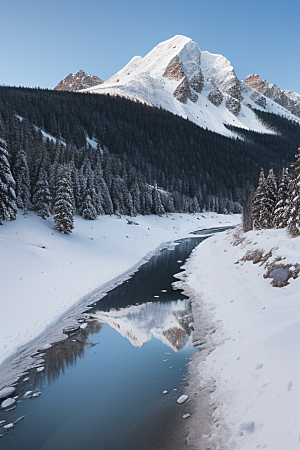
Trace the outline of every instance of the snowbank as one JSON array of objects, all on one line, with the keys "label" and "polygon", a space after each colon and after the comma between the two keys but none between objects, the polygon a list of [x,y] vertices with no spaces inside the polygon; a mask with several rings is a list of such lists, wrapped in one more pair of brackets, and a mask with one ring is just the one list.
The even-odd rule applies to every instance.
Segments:
[{"label": "snowbank", "polygon": [[[126,218],[100,216],[94,221],[87,221],[79,217],[75,217],[75,231],[69,236],[63,235],[53,229],[52,219],[44,220],[29,212],[24,218],[20,214],[16,220],[0,227],[0,243],[1,263],[0,278],[1,287],[0,344],[1,352],[0,363],[18,351],[22,350],[22,354],[18,361],[14,361],[14,367],[21,364],[25,367],[34,349],[46,348],[50,343],[65,337],[62,333],[63,327],[68,326],[84,306],[100,298],[104,293],[127,277],[158,247],[164,243],[183,236],[193,230],[218,226],[235,224],[240,220],[238,216],[229,215],[223,216],[212,213],[190,215],[184,214],[169,214],[162,217],[154,216],[139,216],[133,220],[140,225],[128,225]],[[7,362],[1,366],[1,379],[3,385],[5,376],[10,374],[11,366]],[[37,364],[32,359],[30,364]]]},{"label": "snowbank", "polygon": [[[186,270],[179,284],[192,299],[195,325],[194,340],[200,351],[192,363],[191,374],[197,374],[197,383],[191,379],[192,389],[197,391],[192,404],[194,413],[189,419],[190,439],[197,443],[195,448],[210,448],[226,450],[244,449],[295,450],[299,448],[300,373],[299,358],[300,322],[299,310],[300,278],[290,278],[285,287],[274,287],[270,284],[275,278],[263,278],[278,266],[285,266],[290,275],[297,276],[300,259],[300,237],[293,239],[288,238],[285,230],[248,231],[245,235],[231,231],[212,236],[195,249],[185,266]],[[212,414],[209,433],[203,425],[199,434],[199,415],[204,408],[203,397],[206,402],[206,409]]]}]

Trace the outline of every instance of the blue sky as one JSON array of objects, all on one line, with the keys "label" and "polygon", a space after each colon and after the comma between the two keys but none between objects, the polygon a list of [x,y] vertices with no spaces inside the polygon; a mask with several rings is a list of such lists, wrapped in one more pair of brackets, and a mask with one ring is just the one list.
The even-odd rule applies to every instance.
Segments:
[{"label": "blue sky", "polygon": [[281,89],[290,89],[300,93],[300,0],[116,0],[0,0],[0,84],[22,86],[36,86],[52,88],[64,77],[81,69],[88,73],[95,74],[105,80],[124,67],[131,58],[136,55],[145,56],[156,44],[177,34],[186,35],[198,43],[201,49],[226,56],[231,62],[239,78],[243,78],[252,73],[257,73],[269,82],[277,84]]}]

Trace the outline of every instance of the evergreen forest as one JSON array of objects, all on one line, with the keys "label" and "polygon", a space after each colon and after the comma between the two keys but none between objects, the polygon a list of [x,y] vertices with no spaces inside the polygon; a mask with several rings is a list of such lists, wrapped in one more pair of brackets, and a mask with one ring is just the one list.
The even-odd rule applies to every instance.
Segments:
[{"label": "evergreen forest", "polygon": [[0,94],[0,221],[14,219],[18,212],[25,214],[27,210],[35,210],[43,219],[53,215],[57,230],[67,234],[72,231],[75,212],[91,221],[101,214],[113,214],[133,216],[137,214],[163,214],[167,212],[200,212],[206,210],[220,213],[241,212],[246,206],[256,187],[260,171],[272,171],[278,178],[283,167],[288,167],[294,159],[300,140],[300,125],[276,115],[254,110],[260,120],[271,130],[272,135],[231,128],[236,137],[231,138],[203,129],[189,121],[164,110],[119,97],[101,95],[1,86]]}]

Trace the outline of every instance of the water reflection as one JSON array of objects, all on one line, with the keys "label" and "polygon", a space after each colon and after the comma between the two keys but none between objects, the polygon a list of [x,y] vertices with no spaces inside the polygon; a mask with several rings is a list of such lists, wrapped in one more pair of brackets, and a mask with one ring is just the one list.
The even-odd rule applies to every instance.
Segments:
[{"label": "water reflection", "polygon": [[187,343],[191,330],[189,326],[192,321],[192,314],[189,300],[178,300],[173,302],[157,302],[127,307],[117,310],[113,308],[108,312],[96,311],[94,317],[101,323],[106,323],[112,328],[119,332],[122,336],[129,340],[134,347],[142,347],[148,341],[155,337],[175,351],[177,351]]}]

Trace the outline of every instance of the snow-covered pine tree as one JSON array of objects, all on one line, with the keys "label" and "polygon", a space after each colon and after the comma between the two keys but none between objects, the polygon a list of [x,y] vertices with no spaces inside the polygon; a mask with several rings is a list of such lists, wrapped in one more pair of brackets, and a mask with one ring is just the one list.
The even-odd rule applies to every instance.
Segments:
[{"label": "snow-covered pine tree", "polygon": [[165,214],[165,211],[161,201],[160,195],[156,185],[155,185],[152,191],[152,214],[158,215],[162,215]]},{"label": "snow-covered pine tree", "polygon": [[123,179],[118,175],[112,179],[112,183],[111,192],[111,196],[114,208],[114,212],[118,215],[132,215],[133,206],[132,203],[132,199],[130,194],[125,184]]},{"label": "snow-covered pine tree", "polygon": [[0,138],[0,226],[2,223],[2,221],[10,221],[16,218],[17,209],[16,202],[15,185],[15,181],[12,174],[9,161],[9,154],[7,148],[6,142]]},{"label": "snow-covered pine tree", "polygon": [[300,149],[299,147],[295,156],[296,160],[293,166],[294,170],[294,178],[291,183],[290,190],[290,202],[288,214],[288,231],[291,236],[295,237],[300,235]]},{"label": "snow-covered pine tree", "polygon": [[266,181],[266,201],[263,205],[262,212],[262,218],[264,222],[264,228],[274,228],[274,213],[277,200],[278,193],[277,182],[273,169],[270,169]]},{"label": "snow-covered pine tree", "polygon": [[22,211],[26,215],[27,211],[31,206],[30,200],[31,196],[30,179],[26,153],[22,149],[17,153],[14,168],[14,176],[16,183],[16,200],[18,209]]},{"label": "snow-covered pine tree", "polygon": [[95,220],[97,216],[97,211],[95,206],[96,200],[96,194],[94,185],[93,180],[93,175],[91,171],[87,176],[85,190],[83,195],[83,199],[81,207],[81,213],[82,217],[88,220]]},{"label": "snow-covered pine tree", "polygon": [[50,192],[48,181],[48,176],[46,171],[42,167],[39,172],[37,183],[36,183],[32,200],[33,209],[38,213],[36,214],[44,219],[50,216],[51,197]]},{"label": "snow-covered pine tree", "polygon": [[59,231],[64,234],[70,234],[74,226],[74,204],[73,189],[71,179],[71,167],[67,164],[63,164],[58,167],[56,193],[53,210],[54,214],[55,229]]},{"label": "snow-covered pine tree", "polygon": [[254,193],[252,200],[251,207],[251,217],[253,225],[253,228],[258,230],[264,228],[265,228],[264,218],[262,213],[267,197],[266,190],[267,192],[267,185],[263,169],[261,169],[258,186]]},{"label": "snow-covered pine tree", "polygon": [[278,194],[277,201],[275,206],[274,215],[274,228],[286,228],[288,219],[288,214],[290,199],[289,193],[291,180],[288,172],[288,168],[284,168],[282,172],[282,177],[278,187]]},{"label": "snow-covered pine tree", "polygon": [[140,214],[141,212],[141,207],[140,196],[141,196],[139,184],[137,180],[135,180],[130,190],[131,195],[132,199],[133,211],[133,215]]},{"label": "snow-covered pine tree", "polygon": [[142,183],[140,184],[141,200],[141,212],[143,215],[147,215],[151,214],[152,206],[152,193],[151,189],[153,189],[146,183]]},{"label": "snow-covered pine tree", "polygon": [[289,208],[288,215],[288,231],[292,238],[300,235],[300,174],[292,180],[291,185],[291,195]]}]

